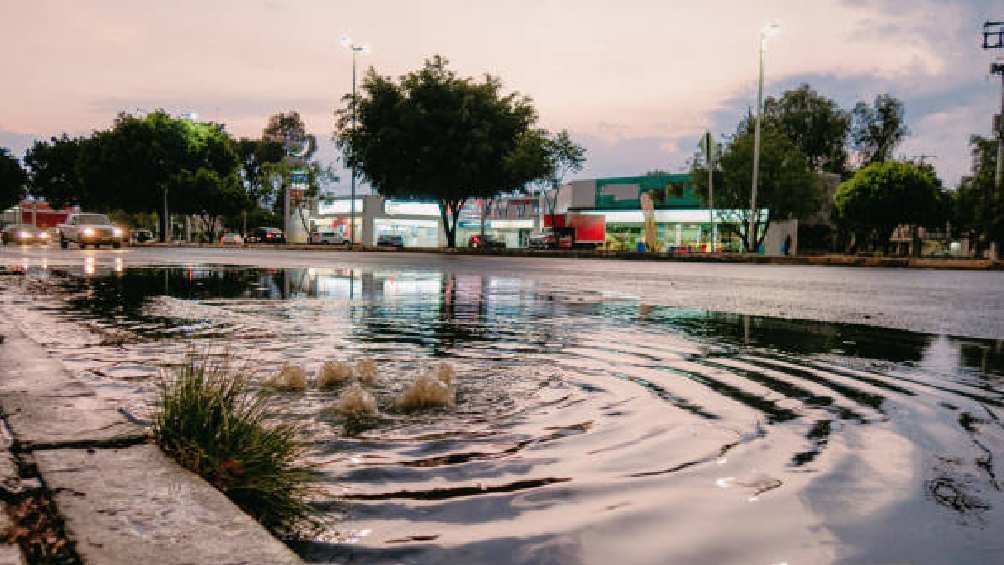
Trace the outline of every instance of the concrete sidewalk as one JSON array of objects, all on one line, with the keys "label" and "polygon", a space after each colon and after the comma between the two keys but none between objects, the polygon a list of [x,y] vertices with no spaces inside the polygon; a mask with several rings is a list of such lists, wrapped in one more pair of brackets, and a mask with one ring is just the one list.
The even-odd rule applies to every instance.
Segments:
[{"label": "concrete sidewalk", "polygon": [[[10,326],[0,344],[0,405],[11,436],[2,479],[8,490],[29,481],[20,468],[35,466],[43,487],[54,501],[68,536],[83,562],[89,564],[268,564],[303,563],[294,553],[208,483],[176,464],[149,442],[147,430],[129,421],[112,403],[99,397],[87,384],[69,374],[59,361],[49,358],[41,347]],[[10,464],[15,457],[19,465]]]},{"label": "concrete sidewalk", "polygon": [[564,250],[534,250],[523,248],[495,249],[455,248],[397,248],[362,246],[358,245],[354,248],[338,246],[299,244],[245,244],[238,246],[233,245],[186,243],[177,242],[169,244],[149,244],[136,247],[187,248],[239,248],[346,253],[359,252],[376,253],[425,253],[451,255],[577,259],[593,259],[641,261],[727,263],[744,264],[828,266],[965,270],[1004,270],[1004,262],[971,258],[895,257],[835,254],[819,255],[772,256],[729,253],[642,253],[626,251]]}]

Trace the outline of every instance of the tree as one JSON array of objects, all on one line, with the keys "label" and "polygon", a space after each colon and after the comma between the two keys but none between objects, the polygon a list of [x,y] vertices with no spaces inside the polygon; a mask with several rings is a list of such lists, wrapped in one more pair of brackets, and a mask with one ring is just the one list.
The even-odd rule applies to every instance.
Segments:
[{"label": "tree", "polygon": [[567,176],[581,170],[585,162],[585,149],[580,145],[574,142],[566,130],[562,130],[556,135],[552,137],[544,135],[542,142],[543,169],[545,173],[541,178],[549,185],[543,192],[547,211],[550,217],[553,234],[557,242],[557,227],[555,213],[558,191]]},{"label": "tree", "polygon": [[873,163],[857,171],[851,179],[841,184],[834,198],[835,208],[841,221],[857,235],[871,239],[873,246],[880,243],[887,252],[892,231],[900,224],[909,224],[915,227],[937,225],[944,220],[943,200],[939,181],[934,174],[932,167],[903,162]]},{"label": "tree", "polygon": [[[534,178],[526,178],[526,170],[515,166],[514,152],[538,118],[530,99],[515,93],[503,94],[500,80],[487,74],[482,80],[457,77],[443,57],[435,56],[420,69],[394,80],[378,75],[372,68],[366,73],[359,96],[345,96],[345,106],[337,110],[336,140],[350,166],[354,165],[377,192],[385,196],[434,199],[440,204],[441,218],[449,247],[456,246],[456,229],[461,209],[469,198],[487,198],[522,187]],[[353,127],[353,110],[357,119]]]},{"label": "tree", "polygon": [[69,203],[80,203],[84,196],[84,189],[77,167],[82,145],[87,142],[86,138],[71,138],[64,134],[60,137],[52,137],[47,141],[37,140],[26,152],[24,162],[30,173],[29,177],[30,187],[33,194],[45,198],[53,207],[60,208]]},{"label": "tree", "polygon": [[[266,163],[263,168],[267,178],[265,185],[271,188],[276,206],[282,206],[283,218],[289,218],[292,210],[296,210],[305,231],[309,229],[306,211],[318,193],[320,181],[326,179],[337,179],[329,169],[311,160],[317,148],[316,137],[306,132],[306,127],[299,113],[292,110],[286,113],[278,113],[271,116],[263,132],[261,142],[269,144],[281,144],[283,155],[281,160]],[[285,194],[295,186],[299,189],[287,199]]]},{"label": "tree", "polygon": [[[793,218],[802,219],[817,211],[821,201],[821,190],[818,177],[810,170],[808,159],[788,137],[769,123],[762,128],[761,139],[757,207],[767,212],[753,216],[751,212],[751,181],[754,143],[753,120],[747,117],[740,125],[736,133],[730,139],[712,172],[715,192],[715,208],[725,214],[724,221],[739,225],[738,233],[745,250],[751,251],[759,248],[772,221]],[[699,194],[706,200],[708,170],[703,158],[699,155],[694,158],[691,174]],[[751,219],[755,220],[753,234],[749,233],[748,227]]]},{"label": "tree", "polygon": [[273,191],[269,172],[269,167],[282,161],[284,157],[284,148],[282,143],[263,139],[240,138],[236,143],[236,149],[239,161],[238,174],[246,192],[250,203],[258,203]]},{"label": "tree", "polygon": [[865,164],[884,162],[892,158],[894,149],[909,133],[904,122],[904,107],[901,101],[887,93],[876,97],[871,107],[864,102],[858,102],[852,111],[851,139],[853,147],[858,151],[861,162]]},{"label": "tree", "polygon": [[28,177],[18,160],[12,156],[7,148],[0,147],[0,212],[17,203],[23,198]]},{"label": "tree", "polygon": [[842,174],[845,169],[847,158],[846,145],[851,119],[849,114],[838,106],[835,101],[819,94],[807,84],[802,84],[796,89],[785,91],[779,100],[769,96],[765,101],[764,119],[786,136],[803,152],[813,170]]},{"label": "tree", "polygon": [[952,213],[951,220],[954,228],[969,233],[972,239],[979,244],[981,249],[988,247],[991,241],[1004,242],[1004,195],[998,194],[995,188],[995,176],[997,156],[997,140],[976,135],[972,135],[969,142],[973,165],[971,174],[963,178],[957,190],[952,193]]}]

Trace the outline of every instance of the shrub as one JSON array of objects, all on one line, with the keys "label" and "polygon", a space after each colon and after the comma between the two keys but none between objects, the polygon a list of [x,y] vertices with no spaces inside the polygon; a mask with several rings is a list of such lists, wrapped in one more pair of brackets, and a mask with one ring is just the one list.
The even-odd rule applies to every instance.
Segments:
[{"label": "shrub", "polygon": [[179,370],[174,379],[163,384],[153,427],[156,440],[163,451],[219,489],[237,505],[274,533],[281,536],[291,535],[308,522],[312,513],[307,501],[308,487],[314,476],[309,469],[296,463],[303,451],[296,440],[296,428],[287,424],[265,424],[270,414],[267,394],[249,389],[248,376],[230,369],[226,364],[215,365],[204,359],[200,361],[193,358]]}]

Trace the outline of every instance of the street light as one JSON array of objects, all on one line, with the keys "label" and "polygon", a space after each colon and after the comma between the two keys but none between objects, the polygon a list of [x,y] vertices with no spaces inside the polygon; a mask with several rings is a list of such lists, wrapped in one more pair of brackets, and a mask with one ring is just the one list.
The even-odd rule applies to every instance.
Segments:
[{"label": "street light", "polygon": [[763,103],[764,64],[766,39],[775,36],[780,32],[780,25],[776,22],[770,22],[760,30],[758,85],[757,105],[755,119],[755,129],[753,163],[751,198],[751,213],[747,237],[748,243],[752,248],[747,250],[756,253],[757,231],[757,220],[759,215],[756,202],[757,196],[759,165],[761,118]]},{"label": "street light", "polygon": [[[340,43],[342,47],[349,49],[352,53],[352,128],[354,131],[356,124],[356,63],[358,54],[368,55],[370,51],[368,46],[354,43],[350,37],[346,36],[342,36]],[[355,165],[353,162],[351,174],[350,220],[349,225],[350,245],[354,246],[355,240],[354,240],[356,189],[356,170]]]}]

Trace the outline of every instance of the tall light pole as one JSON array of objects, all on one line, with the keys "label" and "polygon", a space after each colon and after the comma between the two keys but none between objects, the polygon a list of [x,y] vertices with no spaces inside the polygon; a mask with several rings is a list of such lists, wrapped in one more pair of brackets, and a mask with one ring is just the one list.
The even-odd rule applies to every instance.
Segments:
[{"label": "tall light pole", "polygon": [[[349,36],[343,36],[340,41],[341,45],[352,52],[352,129],[354,130],[356,126],[356,76],[357,54],[369,54],[369,47],[366,45],[355,44]],[[354,245],[355,241],[354,236],[356,210],[355,206],[356,198],[356,168],[353,162],[351,170],[351,182],[350,211],[349,233],[350,245]]]},{"label": "tall light pole", "polygon": [[[1000,194],[1002,182],[1004,178],[1004,63],[994,62],[991,66],[991,74],[1001,74],[1001,113],[994,116],[993,125],[994,134],[998,142],[994,186],[993,190],[995,195]],[[982,49],[1004,49],[1004,22],[998,21],[987,21],[984,25]],[[991,234],[991,208],[994,198],[987,198],[987,209],[984,215],[984,230],[986,235],[988,247],[988,259],[997,260],[998,250]]]},{"label": "tall light pole", "polygon": [[755,253],[757,248],[757,227],[759,214],[757,207],[757,197],[759,166],[761,120],[763,105],[763,94],[765,47],[767,39],[780,32],[780,24],[773,22],[766,25],[761,29],[759,37],[759,59],[758,82],[757,105],[755,119],[754,147],[751,196],[751,213],[747,235],[748,247],[747,251]]}]

